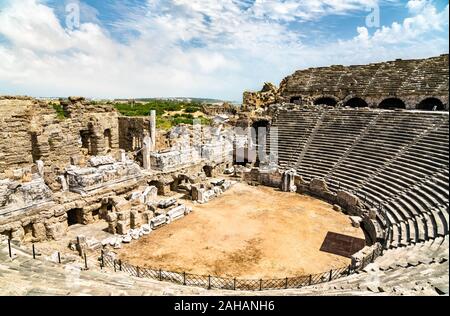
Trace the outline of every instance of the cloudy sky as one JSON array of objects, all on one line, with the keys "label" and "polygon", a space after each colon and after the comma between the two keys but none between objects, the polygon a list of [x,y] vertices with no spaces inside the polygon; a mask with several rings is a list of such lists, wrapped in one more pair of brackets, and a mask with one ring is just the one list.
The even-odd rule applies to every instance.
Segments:
[{"label": "cloudy sky", "polygon": [[12,94],[38,96],[58,96],[79,95],[101,98],[134,97],[165,97],[174,96],[207,97],[241,101],[243,90],[259,90],[265,81],[278,83],[287,75],[298,69],[316,66],[359,64],[387,60],[429,57],[449,52],[449,6],[447,0],[179,0],[0,0],[0,94]]}]

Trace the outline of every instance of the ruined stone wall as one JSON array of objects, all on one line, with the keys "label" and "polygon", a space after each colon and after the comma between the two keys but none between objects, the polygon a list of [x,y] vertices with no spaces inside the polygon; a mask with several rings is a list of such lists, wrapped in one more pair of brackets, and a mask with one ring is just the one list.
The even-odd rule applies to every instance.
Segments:
[{"label": "ruined stone wall", "polygon": [[29,123],[32,117],[31,113],[32,109],[41,106],[38,102],[28,98],[16,98],[0,97],[0,174],[11,168],[16,168],[29,166],[33,163],[31,137],[29,133]]},{"label": "ruined stone wall", "polygon": [[391,98],[397,98],[403,101],[407,109],[417,109],[420,102],[428,98],[434,98],[442,102],[444,109],[449,110],[448,97],[449,71],[448,64],[448,54],[432,58],[415,60],[401,60],[357,66],[345,66],[337,65],[329,67],[313,68],[298,71],[284,79],[280,86],[280,101],[310,105],[319,102],[321,98],[328,98],[334,100],[338,105],[345,106],[350,99],[361,98],[369,107],[378,108],[382,101]]},{"label": "ruined stone wall", "polygon": [[210,116],[222,114],[234,115],[238,112],[239,108],[238,108],[232,104],[226,102],[220,105],[202,105],[202,112]]},{"label": "ruined stone wall", "polygon": [[104,155],[119,150],[118,114],[112,107],[105,105],[95,105],[81,98],[72,98],[61,102],[64,108],[64,117],[59,116],[53,106],[43,101],[25,97],[0,97],[0,177],[11,178],[11,173],[18,168],[32,168],[37,160],[43,160],[47,172],[53,172],[63,168],[70,163],[71,158],[78,158],[84,153],[88,155]]},{"label": "ruined stone wall", "polygon": [[[119,144],[120,148],[129,151],[134,151],[140,149],[142,145],[145,133],[150,134],[149,126],[150,122],[150,117],[118,117],[119,133]],[[166,149],[170,147],[170,142],[167,137],[166,132],[161,130],[156,130],[156,150],[162,150]]]},{"label": "ruined stone wall", "polygon": [[264,108],[270,105],[278,102],[279,98],[279,89],[274,85],[270,83],[265,83],[263,89],[258,92],[251,92],[245,91],[243,97],[243,111],[253,109]]}]

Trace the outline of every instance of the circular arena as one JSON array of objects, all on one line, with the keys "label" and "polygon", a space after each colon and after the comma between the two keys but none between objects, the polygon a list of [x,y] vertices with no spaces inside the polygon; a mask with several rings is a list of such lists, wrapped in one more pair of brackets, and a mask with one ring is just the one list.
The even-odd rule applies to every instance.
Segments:
[{"label": "circular arena", "polygon": [[332,205],[310,197],[280,192],[267,187],[254,187],[240,182],[220,197],[206,204],[194,207],[194,213],[171,225],[166,226],[136,243],[125,246],[119,253],[120,259],[136,266],[174,271],[183,271],[194,274],[253,279],[273,279],[314,274],[348,266],[351,262],[350,258],[340,257],[319,250],[326,236],[329,231],[345,234],[364,239],[364,235],[361,229],[352,227],[351,222],[348,217],[333,210]]},{"label": "circular arena", "polygon": [[[337,66],[299,71],[283,80],[279,88],[267,84],[261,92],[245,93],[243,108],[205,106],[198,111],[209,117],[212,126],[202,127],[180,124],[167,131],[157,127],[157,113],[152,109],[146,117],[122,115],[128,105],[91,102],[81,97],[62,98],[57,103],[25,97],[0,97],[0,268],[1,294],[176,295],[234,294],[351,295],[448,295],[449,219],[449,132],[448,95],[448,54],[430,59],[392,62],[353,67]],[[17,141],[18,147],[10,147],[10,138]],[[357,86],[350,78],[358,78]],[[42,274],[45,281],[35,277]]]}]

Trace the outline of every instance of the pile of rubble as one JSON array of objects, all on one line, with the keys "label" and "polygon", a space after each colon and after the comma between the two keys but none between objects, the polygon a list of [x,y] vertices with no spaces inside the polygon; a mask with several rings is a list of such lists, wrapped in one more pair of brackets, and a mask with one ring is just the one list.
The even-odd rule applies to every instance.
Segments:
[{"label": "pile of rubble", "polygon": [[167,225],[191,213],[192,209],[180,203],[174,198],[158,200],[157,192],[157,188],[153,186],[142,187],[125,197],[114,196],[102,199],[102,215],[108,223],[108,232],[113,235],[101,241],[93,239],[87,239],[83,236],[79,236],[75,242],[75,240],[70,243],[71,249],[78,250],[81,255],[83,249],[96,250],[107,247],[112,247],[117,250],[125,243],[129,243],[133,240],[137,240],[144,236],[148,235],[154,230],[164,225]]},{"label": "pile of rubble", "polygon": [[236,182],[236,181],[221,179],[216,179],[218,180],[213,180],[208,183],[200,183],[191,185],[192,191],[191,196],[193,201],[202,204],[204,204],[221,195],[226,191],[230,189]]},{"label": "pile of rubble", "polygon": [[119,162],[112,157],[108,156],[99,156],[97,157],[92,157],[89,161],[89,167],[84,168],[72,165],[66,169],[66,180],[70,191],[83,194],[102,187],[113,182],[128,180],[142,176],[140,166],[133,161],[125,159]]},{"label": "pile of rubble", "polygon": [[12,180],[10,179],[0,180],[0,216],[3,214],[9,213],[15,210],[25,209],[25,208],[51,201],[53,197],[52,193],[41,177],[36,174],[29,177],[31,177],[30,181],[25,182]]}]

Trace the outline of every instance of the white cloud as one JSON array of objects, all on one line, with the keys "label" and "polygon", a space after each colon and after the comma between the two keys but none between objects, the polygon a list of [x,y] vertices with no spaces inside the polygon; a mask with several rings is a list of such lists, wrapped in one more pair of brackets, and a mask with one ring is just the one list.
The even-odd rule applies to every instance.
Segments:
[{"label": "white cloud", "polygon": [[295,0],[256,0],[252,10],[256,16],[270,19],[286,21],[292,21],[296,19],[309,20],[313,20],[326,15],[333,15],[346,14],[350,12],[365,10],[372,8],[378,4],[379,0],[305,0],[301,1]]},{"label": "white cloud", "polygon": [[414,0],[408,2],[407,7],[411,9],[415,12],[414,16],[406,18],[402,23],[395,22],[390,26],[384,26],[376,31],[372,36],[368,36],[368,30],[363,27],[358,29],[359,36],[355,40],[355,44],[363,43],[374,47],[378,46],[383,47],[387,44],[400,44],[411,41],[424,43],[424,46],[426,42],[423,36],[428,37],[435,32],[442,32],[448,29],[449,19],[449,9],[448,5],[442,12],[438,12],[436,8],[428,1],[422,1]]},{"label": "white cloud", "polygon": [[279,82],[284,76],[301,67],[335,64],[351,64],[398,58],[423,57],[448,52],[448,40],[442,35],[448,27],[448,6],[440,13],[429,1],[411,0],[407,6],[411,16],[404,20],[382,28],[372,33],[364,26],[358,27],[354,39],[307,46],[300,41],[308,35],[289,28],[288,22],[314,19],[329,14],[342,14],[365,9],[373,0],[317,0],[293,1],[257,0],[253,5],[245,7],[243,0],[148,0],[146,5],[128,13],[113,23],[113,32],[133,33],[125,42],[119,41],[95,21],[95,11],[90,10],[94,16],[74,31],[67,30],[60,23],[54,11],[38,0],[11,1],[0,13],[0,35],[8,41],[0,44],[0,93],[16,93],[40,96],[51,95],[83,95],[96,97],[193,96],[218,97],[239,100],[243,89],[257,89],[265,81]]}]

